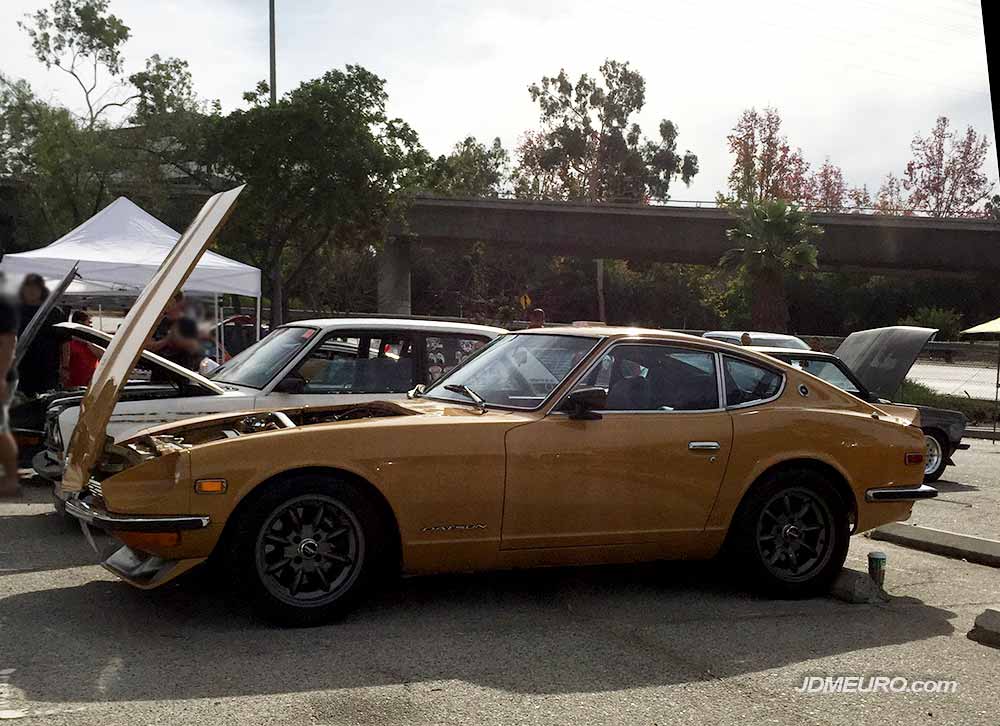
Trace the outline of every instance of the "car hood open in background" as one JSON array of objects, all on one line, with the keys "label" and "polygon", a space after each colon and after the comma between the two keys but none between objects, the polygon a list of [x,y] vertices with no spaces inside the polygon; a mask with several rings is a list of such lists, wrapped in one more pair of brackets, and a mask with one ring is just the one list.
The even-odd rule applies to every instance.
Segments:
[{"label": "car hood open in background", "polygon": [[[177,364],[149,351],[143,351],[141,355],[142,360],[149,366],[183,380],[188,384],[207,393],[215,395],[224,395],[225,391],[222,387],[196,372]],[[85,326],[77,323],[66,322],[54,325],[57,330],[65,331],[72,337],[94,345],[106,350],[114,336],[89,326]]]},{"label": "car hood open in background", "polygon": [[101,358],[86,394],[81,403],[80,415],[69,446],[62,486],[64,492],[78,492],[88,484],[94,466],[103,451],[107,439],[106,428],[112,412],[132,369],[142,353],[147,339],[158,323],[167,304],[175,291],[181,288],[229,215],[243,186],[216,194],[208,200],[171,250],[129,311]]},{"label": "car hood open in background", "polygon": [[892,326],[855,332],[848,336],[835,351],[835,355],[845,362],[867,389],[881,398],[891,399],[897,392],[924,346],[937,333],[937,329],[903,326]]}]

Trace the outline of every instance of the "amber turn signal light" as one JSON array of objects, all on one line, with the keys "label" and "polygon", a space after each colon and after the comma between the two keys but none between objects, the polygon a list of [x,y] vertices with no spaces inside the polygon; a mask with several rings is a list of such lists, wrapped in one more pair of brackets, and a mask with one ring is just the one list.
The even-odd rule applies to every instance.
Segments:
[{"label": "amber turn signal light", "polygon": [[116,532],[115,536],[131,548],[146,552],[155,552],[164,548],[177,547],[181,541],[181,532],[165,532],[161,533],[147,532]]},{"label": "amber turn signal light", "polygon": [[909,452],[905,454],[905,464],[910,465],[920,465],[924,464],[925,458],[923,452]]},{"label": "amber turn signal light", "polygon": [[195,482],[195,491],[199,494],[221,494],[227,491],[227,481],[224,479],[200,479]]}]

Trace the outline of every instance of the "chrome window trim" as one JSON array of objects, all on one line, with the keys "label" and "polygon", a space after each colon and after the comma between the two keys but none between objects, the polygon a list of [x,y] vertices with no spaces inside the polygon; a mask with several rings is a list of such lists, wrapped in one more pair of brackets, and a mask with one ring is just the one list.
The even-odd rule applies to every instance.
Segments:
[{"label": "chrome window trim", "polygon": [[[742,356],[719,352],[719,356],[723,358],[727,357],[768,370],[780,376],[781,380],[778,390],[774,395],[765,399],[760,399],[738,404],[728,405],[728,400],[724,398],[726,405],[725,410],[738,410],[757,406],[771,402],[781,397],[785,390],[787,382],[787,376],[781,371],[759,361]],[[725,374],[724,370],[720,368],[722,379],[720,383],[725,394]]]},{"label": "chrome window trim", "polygon": [[549,415],[569,416],[571,412],[556,410],[559,406],[576,386],[602,358],[615,348],[620,346],[653,345],[682,349],[706,354],[715,357],[715,370],[717,385],[719,407],[706,409],[668,410],[636,410],[602,409],[598,411],[601,416],[627,414],[655,414],[659,415],[670,414],[695,414],[716,413],[725,411],[724,400],[724,386],[721,367],[721,355],[717,350],[702,348],[698,346],[689,346],[684,342],[680,343],[676,341],[647,338],[623,338],[613,340],[586,369],[581,372],[570,384],[566,392],[550,410]]}]

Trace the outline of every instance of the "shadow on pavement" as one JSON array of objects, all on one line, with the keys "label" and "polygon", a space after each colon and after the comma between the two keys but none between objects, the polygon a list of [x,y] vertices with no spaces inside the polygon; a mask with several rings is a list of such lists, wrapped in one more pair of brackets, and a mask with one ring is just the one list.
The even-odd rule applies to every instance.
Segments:
[{"label": "shadow on pavement", "polygon": [[980,491],[980,487],[973,485],[956,482],[948,480],[940,480],[931,484],[941,493],[954,493],[974,491]]},{"label": "shadow on pavement", "polygon": [[902,598],[884,606],[850,606],[833,600],[777,601],[758,599],[732,588],[719,568],[697,562],[635,566],[548,570],[401,580],[381,592],[341,622],[313,629],[284,630],[259,621],[209,576],[195,573],[156,592],[141,592],[119,582],[92,581],[80,586],[18,594],[0,600],[0,668],[16,668],[9,680],[31,700],[48,702],[180,699],[286,693],[455,679],[514,693],[547,694],[602,691],[698,681],[755,672],[831,655],[951,634],[951,612]]},{"label": "shadow on pavement", "polygon": [[0,516],[0,577],[26,572],[57,570],[99,563],[99,557],[87,544],[77,523],[52,510],[13,516]]}]

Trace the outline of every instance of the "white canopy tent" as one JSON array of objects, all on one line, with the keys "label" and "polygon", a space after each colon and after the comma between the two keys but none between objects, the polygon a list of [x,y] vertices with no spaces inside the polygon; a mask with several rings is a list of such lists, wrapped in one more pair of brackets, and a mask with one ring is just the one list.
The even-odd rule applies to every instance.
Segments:
[{"label": "white canopy tent", "polygon": [[[992,320],[962,331],[962,335],[988,335],[1000,338],[1000,317]],[[993,429],[993,442],[996,443],[997,437],[997,432],[998,418],[1000,418],[1000,340],[998,340],[998,351],[996,381],[994,414]]]},{"label": "white canopy tent", "polygon": [[[61,279],[79,261],[78,278],[66,292],[70,295],[136,295],[146,285],[181,235],[124,197],[120,197],[82,224],[48,246],[27,252],[6,254],[0,262],[0,269],[14,279],[29,273],[36,273],[47,279]],[[261,271],[257,268],[207,250],[184,286],[185,292],[216,295],[226,293],[255,297],[258,325],[260,317]]]}]

